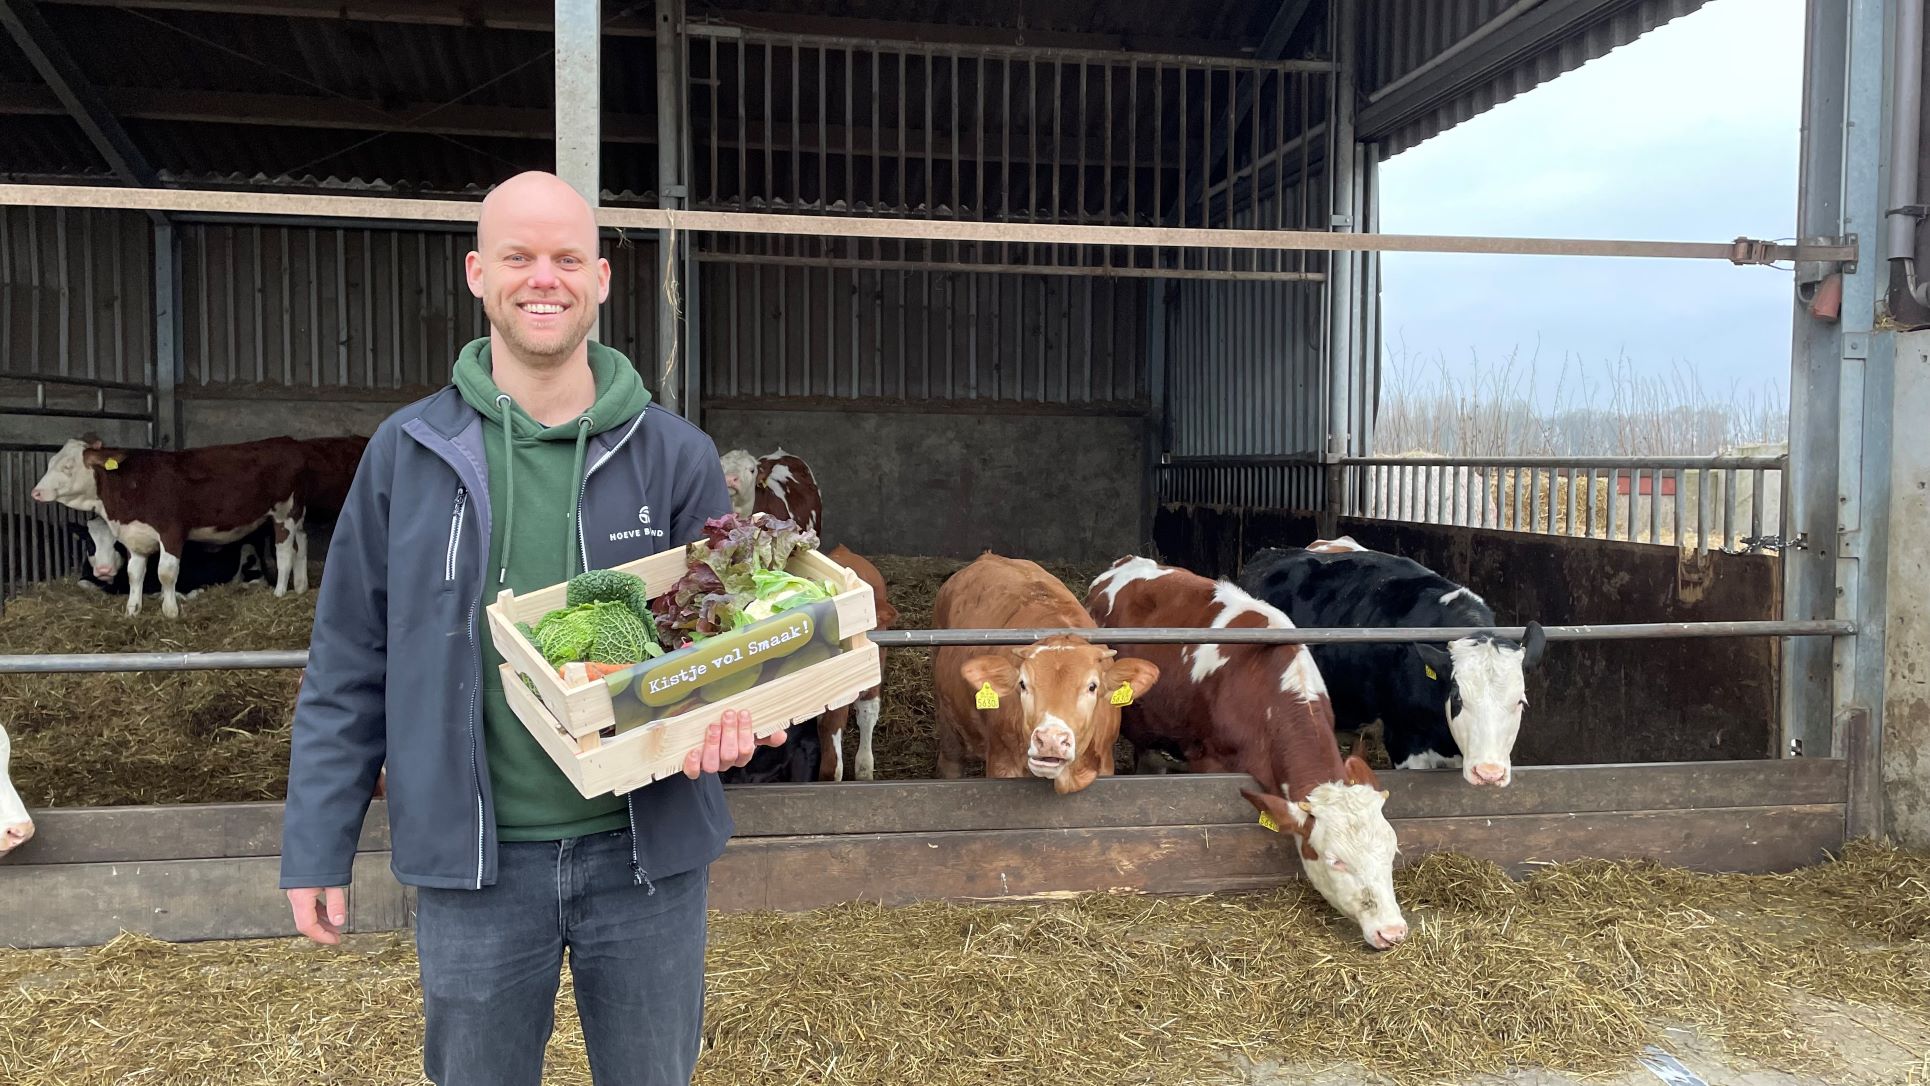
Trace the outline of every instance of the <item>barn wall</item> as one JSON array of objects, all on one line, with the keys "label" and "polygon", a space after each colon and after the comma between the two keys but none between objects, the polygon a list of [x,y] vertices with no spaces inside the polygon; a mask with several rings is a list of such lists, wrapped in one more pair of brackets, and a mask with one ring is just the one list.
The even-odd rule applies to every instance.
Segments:
[{"label": "barn wall", "polygon": [[10,206],[0,208],[0,374],[42,374],[140,383],[149,380],[153,349],[153,228],[143,213]]},{"label": "barn wall", "polygon": [[[1695,641],[1641,641],[1550,644],[1543,666],[1528,678],[1529,715],[1518,740],[1516,759],[1524,764],[1586,764],[1767,758],[1773,756],[1780,735],[1778,693],[1781,654],[1774,638],[1738,638]],[[1369,548],[1405,555],[1480,593],[1494,607],[1499,623],[1517,626],[1531,618],[1546,625],[1775,619],[1781,614],[1780,563],[1773,555],[1712,553],[1706,574],[1680,567],[1675,548],[1595,539],[1569,539],[1485,530],[1341,518],[1339,529]],[[1168,560],[1210,575],[1234,576],[1246,557],[1266,546],[1303,545],[1317,536],[1312,514],[1166,505],[1155,520],[1160,553]]]},{"label": "barn wall", "polygon": [[1930,596],[1930,448],[1905,436],[1915,433],[1930,406],[1930,331],[1898,335],[1894,368],[1895,388],[1890,446],[1866,453],[1891,457],[1890,527],[1887,592],[1891,605],[1885,637],[1887,675],[1882,726],[1881,772],[1890,833],[1911,847],[1930,848],[1930,624],[1923,620]]},{"label": "barn wall", "polygon": [[1135,549],[1140,534],[1142,505],[1140,459],[1145,419],[1129,415],[1047,413],[1041,410],[938,413],[826,408],[804,411],[779,404],[770,410],[729,409],[707,412],[704,425],[722,451],[741,446],[761,454],[781,446],[809,463],[824,495],[826,538],[862,553],[974,557],[983,549],[1043,561],[1103,561]]}]

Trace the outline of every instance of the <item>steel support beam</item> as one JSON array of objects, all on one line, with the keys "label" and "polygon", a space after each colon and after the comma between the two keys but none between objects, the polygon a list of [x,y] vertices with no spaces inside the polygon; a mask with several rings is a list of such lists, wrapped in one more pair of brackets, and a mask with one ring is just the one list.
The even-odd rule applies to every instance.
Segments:
[{"label": "steel support beam", "polygon": [[[1360,258],[1357,253],[1336,251],[1328,255],[1326,362],[1324,473],[1325,490],[1318,527],[1324,538],[1333,536],[1341,508],[1344,473],[1340,460],[1354,450],[1349,432],[1351,372],[1358,354],[1356,276]],[[1335,76],[1327,155],[1330,197],[1330,226],[1335,234],[1349,234],[1357,231],[1355,169],[1358,162],[1355,107],[1358,70],[1356,40],[1358,11],[1355,0],[1337,0],[1330,10],[1332,54],[1339,66]]]},{"label": "steel support beam", "polygon": [[[658,121],[658,206],[672,211],[687,208],[687,111],[684,104],[686,41],[683,0],[656,0],[656,114]],[[656,355],[658,400],[669,410],[684,413],[684,389],[682,302],[685,290],[694,288],[694,280],[686,277],[682,251],[684,232],[663,228],[658,231],[658,264],[662,280],[659,284]]]}]

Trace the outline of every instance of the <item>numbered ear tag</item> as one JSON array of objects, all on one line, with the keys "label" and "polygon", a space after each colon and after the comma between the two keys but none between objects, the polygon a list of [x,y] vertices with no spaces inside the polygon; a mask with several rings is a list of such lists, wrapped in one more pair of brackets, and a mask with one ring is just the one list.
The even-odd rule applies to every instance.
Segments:
[{"label": "numbered ear tag", "polygon": [[1438,675],[1431,666],[1424,664],[1424,669],[1426,674],[1429,679],[1438,681]]},{"label": "numbered ear tag", "polygon": [[981,686],[976,695],[976,706],[981,710],[998,708],[1000,704],[999,698],[988,681]]},{"label": "numbered ear tag", "polygon": [[119,461],[115,458],[107,458],[102,465],[103,469],[111,471],[117,469]]},{"label": "numbered ear tag", "polygon": [[1259,815],[1258,821],[1261,826],[1273,832],[1277,833],[1281,832],[1281,827],[1268,812],[1262,811]]},{"label": "numbered ear tag", "polygon": [[1113,706],[1123,706],[1130,705],[1134,699],[1129,682],[1122,682],[1121,686],[1111,693],[1109,700]]}]

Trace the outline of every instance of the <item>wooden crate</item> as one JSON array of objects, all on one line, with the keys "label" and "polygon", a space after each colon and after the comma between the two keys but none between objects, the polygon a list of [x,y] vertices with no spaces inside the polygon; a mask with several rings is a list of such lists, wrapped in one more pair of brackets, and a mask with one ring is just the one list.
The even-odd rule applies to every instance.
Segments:
[{"label": "wooden crate", "polygon": [[[568,686],[517,627],[565,605],[567,587],[562,584],[520,597],[506,590],[486,610],[495,644],[504,657],[503,682],[507,700],[520,719],[586,796],[626,791],[682,769],[683,755],[703,741],[706,728],[728,709],[748,710],[759,737],[849,703],[882,680],[879,649],[865,634],[876,624],[872,591],[856,574],[813,549],[794,552],[786,566],[794,574],[844,587],[831,599],[786,611],[687,648],[587,682]],[[686,572],[685,551],[681,547],[614,568],[642,577],[652,599],[668,591]]]}]

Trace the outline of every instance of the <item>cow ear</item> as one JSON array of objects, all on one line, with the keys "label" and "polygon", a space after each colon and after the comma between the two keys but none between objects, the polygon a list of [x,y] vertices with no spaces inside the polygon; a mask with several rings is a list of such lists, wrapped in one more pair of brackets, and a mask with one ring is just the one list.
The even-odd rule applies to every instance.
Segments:
[{"label": "cow ear", "polygon": [[1539,622],[1529,621],[1525,628],[1523,646],[1524,655],[1523,660],[1524,670],[1534,668],[1541,659],[1546,643],[1545,633]]},{"label": "cow ear", "polygon": [[1001,656],[983,655],[968,659],[960,666],[960,673],[974,691],[988,685],[999,697],[1012,697],[1017,691],[1017,670],[1009,660]]},{"label": "cow ear", "polygon": [[1350,754],[1344,761],[1345,781],[1348,785],[1365,784],[1379,791],[1379,783],[1372,769],[1365,760],[1356,754]]},{"label": "cow ear", "polygon": [[1416,641],[1413,646],[1420,660],[1424,677],[1437,682],[1445,679],[1450,668],[1452,657],[1448,650],[1441,645]]},{"label": "cow ear", "polygon": [[1110,695],[1117,694],[1122,686],[1129,690],[1132,701],[1137,701],[1159,680],[1160,669],[1150,662],[1139,658],[1127,658],[1114,661],[1106,672],[1102,692]]},{"label": "cow ear", "polygon": [[1303,804],[1297,804],[1271,792],[1241,788],[1241,795],[1261,814],[1261,823],[1276,832],[1284,833],[1289,831],[1310,832],[1312,817]]}]

